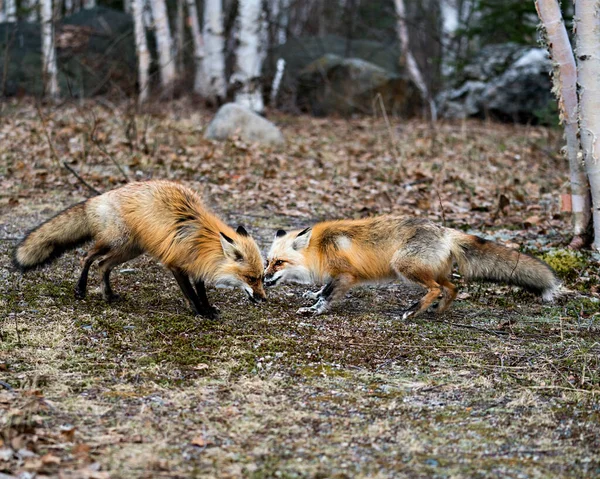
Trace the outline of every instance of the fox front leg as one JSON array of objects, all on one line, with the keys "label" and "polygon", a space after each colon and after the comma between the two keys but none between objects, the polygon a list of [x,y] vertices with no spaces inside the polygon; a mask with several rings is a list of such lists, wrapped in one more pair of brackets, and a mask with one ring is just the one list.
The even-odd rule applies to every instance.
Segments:
[{"label": "fox front leg", "polygon": [[327,286],[327,284],[320,289],[320,290],[315,292],[309,291],[303,293],[302,297],[306,299],[315,300],[316,300],[320,299],[323,293]]},{"label": "fox front leg", "polygon": [[356,282],[354,278],[348,275],[344,275],[332,279],[318,292],[319,296],[317,301],[313,306],[300,308],[296,313],[303,314],[320,315],[326,313],[331,308],[332,304],[344,295]]}]

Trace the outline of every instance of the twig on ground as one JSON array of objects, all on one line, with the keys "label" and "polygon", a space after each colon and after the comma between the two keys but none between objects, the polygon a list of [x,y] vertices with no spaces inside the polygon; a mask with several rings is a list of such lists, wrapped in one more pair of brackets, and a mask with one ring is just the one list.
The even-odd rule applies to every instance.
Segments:
[{"label": "twig on ground", "polygon": [[47,125],[40,108],[39,104],[36,103],[36,109],[41,122],[43,127],[43,131],[51,152],[52,156],[59,165],[60,163],[60,159],[54,147],[53,143],[47,130]]},{"label": "twig on ground", "polygon": [[101,192],[90,185],[70,166],[65,162],[63,160],[63,166],[69,171],[89,190],[95,195],[97,196],[102,194]]}]

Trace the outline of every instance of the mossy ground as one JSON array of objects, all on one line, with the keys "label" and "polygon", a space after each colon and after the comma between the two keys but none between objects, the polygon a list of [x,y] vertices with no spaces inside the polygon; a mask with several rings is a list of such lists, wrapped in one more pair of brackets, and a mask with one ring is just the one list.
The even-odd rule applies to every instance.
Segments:
[{"label": "mossy ground", "polygon": [[[98,278],[93,268],[87,298],[77,301],[73,295],[83,250],[67,253],[51,266],[21,276],[10,265],[10,251],[25,231],[75,200],[68,185],[17,201],[2,218],[0,249],[0,425],[0,451],[11,448],[16,454],[0,461],[0,473],[30,472],[48,476],[133,478],[138,477],[340,477],[589,477],[600,476],[600,318],[596,296],[571,292],[552,305],[544,305],[531,295],[510,287],[459,283],[461,295],[450,311],[439,317],[431,313],[412,321],[400,321],[400,310],[420,298],[420,289],[397,283],[353,290],[331,314],[307,319],[294,312],[307,303],[301,297],[304,287],[286,286],[269,291],[269,302],[259,308],[249,304],[241,292],[210,289],[209,298],[222,310],[219,322],[193,317],[172,277],[154,260],[142,256],[114,273],[113,286],[123,299],[109,306],[101,298]],[[265,250],[275,227],[299,224],[297,215],[245,213],[226,201],[219,210],[228,221],[248,223]],[[597,272],[588,257],[587,273]],[[317,196],[315,209],[325,201]]]}]

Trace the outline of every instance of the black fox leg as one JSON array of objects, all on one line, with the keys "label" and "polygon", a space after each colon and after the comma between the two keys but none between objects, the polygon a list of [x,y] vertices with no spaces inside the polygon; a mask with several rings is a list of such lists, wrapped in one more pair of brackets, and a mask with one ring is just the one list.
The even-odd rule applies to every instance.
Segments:
[{"label": "black fox leg", "polygon": [[113,292],[110,283],[110,274],[115,267],[140,255],[142,252],[134,248],[124,248],[119,250],[112,250],[106,254],[99,264],[100,271],[102,275],[102,291],[103,297],[108,303],[116,300],[120,297]]},{"label": "black fox leg", "polygon": [[171,270],[183,293],[186,298],[190,304],[195,314],[204,316],[208,316],[209,314],[205,307],[201,302],[189,279],[189,277],[179,269],[173,268]]},{"label": "black fox leg", "polygon": [[86,257],[83,268],[75,289],[75,297],[79,299],[85,298],[87,289],[87,285],[89,270],[94,261],[99,257],[107,253],[110,249],[109,247],[99,246],[95,245],[90,251]]},{"label": "black fox leg", "polygon": [[215,307],[211,305],[207,296],[206,291],[205,285],[203,281],[199,280],[194,282],[194,284],[197,294],[197,296],[200,302],[204,307],[207,312],[206,316],[210,319],[217,319],[219,315],[219,310]]},{"label": "black fox leg", "polygon": [[300,308],[297,312],[301,314],[310,314],[319,315],[325,313],[331,308],[332,304],[341,298],[357,281],[351,275],[341,275],[330,280],[321,291],[320,296],[317,301],[313,306],[309,307]]}]

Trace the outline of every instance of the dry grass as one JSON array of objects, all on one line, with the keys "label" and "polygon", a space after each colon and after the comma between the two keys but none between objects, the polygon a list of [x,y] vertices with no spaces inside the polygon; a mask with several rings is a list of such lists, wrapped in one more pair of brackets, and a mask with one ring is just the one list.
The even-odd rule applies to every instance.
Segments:
[{"label": "dry grass", "polygon": [[[0,472],[89,477],[590,477],[600,474],[600,347],[596,259],[584,254],[585,266],[568,285],[581,291],[549,306],[518,290],[490,285],[461,285],[462,299],[443,318],[430,315],[409,323],[398,320],[398,311],[419,297],[420,290],[399,284],[355,289],[331,315],[308,319],[295,316],[304,288],[286,287],[272,291],[268,303],[260,309],[248,305],[241,294],[218,290],[208,291],[224,317],[218,322],[192,318],[173,279],[153,259],[139,258],[113,279],[124,300],[113,305],[103,304],[93,272],[89,297],[79,302],[72,295],[83,251],[66,255],[50,267],[22,276],[10,268],[10,252],[16,238],[57,210],[83,198],[84,189],[52,159],[35,110],[26,105],[8,105],[13,109],[0,134],[10,145],[2,152],[0,248],[0,425]],[[275,228],[308,223],[310,219],[392,211],[442,217],[458,226],[475,228],[538,252],[565,241],[566,220],[559,212],[557,197],[566,176],[564,164],[549,154],[559,137],[553,130],[479,123],[443,124],[434,135],[418,121],[398,125],[399,144],[392,144],[383,121],[364,119],[348,121],[276,116],[291,142],[284,151],[269,151],[236,141],[216,145],[199,138],[208,114],[184,112],[137,116],[137,134],[130,149],[123,131],[127,114],[90,105],[43,112],[57,152],[100,190],[121,181],[112,161],[94,147],[93,136],[132,175],[177,178],[199,188],[229,221],[247,223],[265,248]],[[510,207],[496,215],[499,194],[509,197]],[[99,121],[94,131],[90,111]]]}]

